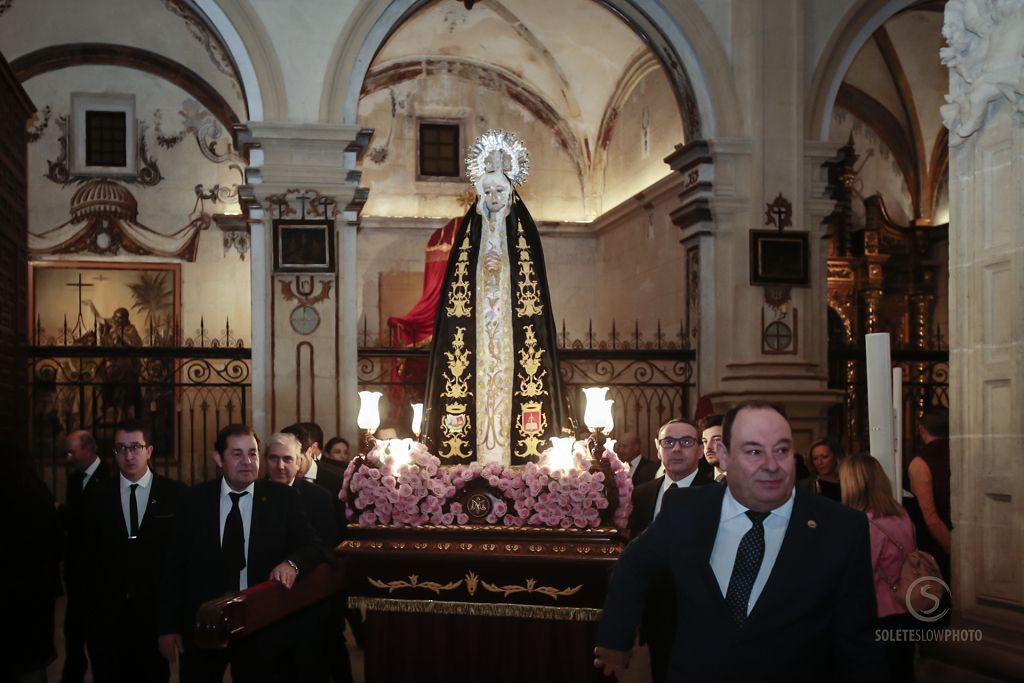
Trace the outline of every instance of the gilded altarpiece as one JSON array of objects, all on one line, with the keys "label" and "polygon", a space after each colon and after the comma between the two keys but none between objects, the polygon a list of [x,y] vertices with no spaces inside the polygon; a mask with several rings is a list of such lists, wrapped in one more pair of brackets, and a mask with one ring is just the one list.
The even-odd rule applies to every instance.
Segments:
[{"label": "gilded altarpiece", "polygon": [[883,199],[877,195],[864,199],[865,225],[854,225],[852,206],[857,156],[852,144],[846,145],[829,168],[831,192],[837,207],[828,220],[828,324],[830,387],[844,390],[844,400],[830,412],[829,434],[838,437],[850,453],[867,448],[868,438],[864,335],[882,332],[890,333],[893,364],[903,369],[904,458],[912,457],[917,420],[930,407],[948,405],[948,344],[935,317],[936,301],[945,301],[945,283],[940,280],[941,256],[948,241],[948,225],[928,226],[898,225],[888,216]]}]

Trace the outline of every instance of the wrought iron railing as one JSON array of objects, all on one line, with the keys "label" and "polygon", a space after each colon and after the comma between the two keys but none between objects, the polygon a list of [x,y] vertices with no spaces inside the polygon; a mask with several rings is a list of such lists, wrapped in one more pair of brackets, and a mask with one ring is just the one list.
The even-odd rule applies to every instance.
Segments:
[{"label": "wrought iron railing", "polygon": [[229,423],[251,421],[251,350],[237,347],[198,348],[71,346],[34,346],[29,348],[31,417],[30,438],[38,467],[55,492],[63,496],[65,471],[65,434],[77,429],[88,429],[99,442],[102,453],[108,460],[115,426],[120,419],[138,419],[148,427],[154,448],[152,469],[188,483],[200,482],[214,475],[214,467],[209,457],[217,430]]}]

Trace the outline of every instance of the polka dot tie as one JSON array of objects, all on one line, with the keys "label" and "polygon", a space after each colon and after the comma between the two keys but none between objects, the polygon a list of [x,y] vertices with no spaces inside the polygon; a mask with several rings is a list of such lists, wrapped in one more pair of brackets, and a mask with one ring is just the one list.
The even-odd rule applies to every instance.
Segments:
[{"label": "polka dot tie", "polygon": [[726,602],[732,616],[737,624],[742,624],[747,617],[748,603],[752,588],[760,569],[765,550],[763,521],[770,513],[748,510],[746,514],[752,523],[752,527],[745,533],[739,544],[726,596]]}]

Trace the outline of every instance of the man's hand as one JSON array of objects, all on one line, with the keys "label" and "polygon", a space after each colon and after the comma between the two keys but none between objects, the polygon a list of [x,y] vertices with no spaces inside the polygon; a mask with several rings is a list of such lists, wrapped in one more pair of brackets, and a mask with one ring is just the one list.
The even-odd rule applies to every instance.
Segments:
[{"label": "man's hand", "polygon": [[270,575],[270,580],[276,581],[282,585],[285,589],[291,589],[297,577],[297,570],[287,562],[283,562],[274,567]]},{"label": "man's hand", "polygon": [[632,653],[628,651],[616,650],[597,646],[594,649],[595,656],[594,663],[595,668],[600,669],[604,675],[615,675],[616,679],[621,679],[629,665]]},{"label": "man's hand", "polygon": [[158,636],[158,647],[161,654],[168,662],[172,666],[177,659],[179,653],[183,652],[183,646],[181,634],[172,633]]}]

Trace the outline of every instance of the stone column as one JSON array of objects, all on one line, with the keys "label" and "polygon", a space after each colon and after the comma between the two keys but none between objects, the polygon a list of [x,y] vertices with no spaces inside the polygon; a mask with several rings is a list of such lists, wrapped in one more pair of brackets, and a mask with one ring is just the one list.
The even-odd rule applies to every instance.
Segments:
[{"label": "stone column", "polygon": [[1024,75],[1024,0],[952,0],[946,6],[943,33],[950,45],[941,51],[943,63],[950,67],[950,95],[941,112],[950,133],[950,282],[950,402],[952,470],[953,564],[952,590],[958,625],[981,629],[982,642],[942,647],[936,656],[950,656],[1009,679],[1024,671],[1024,434],[1024,226],[1024,129],[1020,115],[1024,105],[1020,84]]},{"label": "stone column", "polygon": [[[690,141],[665,160],[686,178],[678,210],[671,216],[681,232],[689,263],[700,269],[688,282],[699,284],[700,325],[696,336],[699,393],[711,397],[717,410],[724,410],[740,401],[757,398],[784,404],[791,420],[798,448],[803,452],[812,440],[825,434],[828,407],[842,400],[842,393],[828,388],[826,258],[822,245],[823,220],[835,207],[826,194],[827,172],[821,165],[835,156],[835,146],[805,141],[803,121],[803,3],[793,0],[765,3],[754,0],[732,2],[735,83],[744,109],[743,137]],[[808,278],[797,286],[751,284],[751,230],[764,230],[784,236],[807,235],[806,261],[795,258],[789,263],[790,275],[806,265]]]},{"label": "stone column", "polygon": [[[355,167],[372,131],[342,125],[254,122],[250,124],[252,150],[248,173],[250,193],[248,204],[252,225],[253,414],[255,427],[262,436],[297,421],[315,421],[324,429],[326,439],[337,434],[356,437],[357,392],[356,227],[365,192],[358,187],[360,173]],[[333,220],[334,268],[329,272],[282,272],[275,268],[274,219],[305,219]]]}]

